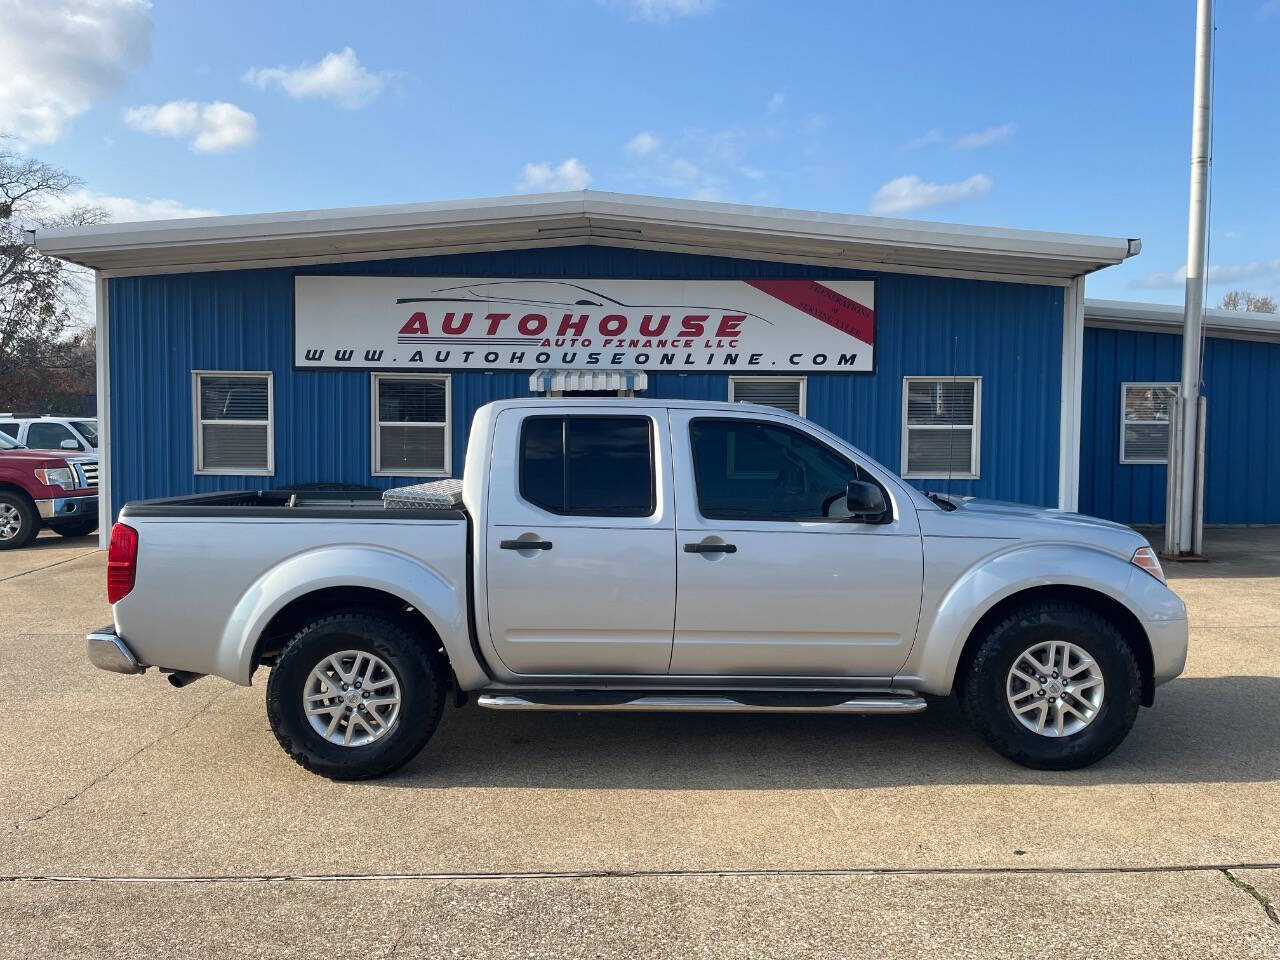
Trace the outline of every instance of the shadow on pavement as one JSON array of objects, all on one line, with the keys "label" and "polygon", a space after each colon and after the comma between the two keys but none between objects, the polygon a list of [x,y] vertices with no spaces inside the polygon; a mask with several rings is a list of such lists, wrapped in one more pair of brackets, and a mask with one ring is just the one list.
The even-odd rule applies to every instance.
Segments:
[{"label": "shadow on pavement", "polygon": [[968,729],[954,699],[933,700],[926,714],[900,718],[784,715],[497,713],[472,706],[449,712],[432,742],[410,766],[380,784],[407,788],[522,787],[604,789],[739,790],[870,789],[916,785],[1052,784],[1069,785],[1266,782],[1280,779],[1280,678],[1252,676],[1180,678],[1158,690],[1155,709],[1142,709],[1130,737],[1114,754],[1092,768],[1064,773],[1023,769],[994,754]]}]

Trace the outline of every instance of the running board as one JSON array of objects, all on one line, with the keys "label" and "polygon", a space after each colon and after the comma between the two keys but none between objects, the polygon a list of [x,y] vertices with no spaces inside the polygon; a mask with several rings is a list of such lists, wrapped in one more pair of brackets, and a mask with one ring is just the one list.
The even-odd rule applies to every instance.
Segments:
[{"label": "running board", "polygon": [[901,695],[891,694],[860,696],[846,698],[842,696],[790,694],[712,695],[687,695],[673,694],[629,696],[610,693],[602,695],[594,692],[568,693],[481,694],[477,699],[478,705],[487,709],[515,711],[668,712],[874,714],[909,714],[924,711],[927,705],[924,699],[904,690]]}]

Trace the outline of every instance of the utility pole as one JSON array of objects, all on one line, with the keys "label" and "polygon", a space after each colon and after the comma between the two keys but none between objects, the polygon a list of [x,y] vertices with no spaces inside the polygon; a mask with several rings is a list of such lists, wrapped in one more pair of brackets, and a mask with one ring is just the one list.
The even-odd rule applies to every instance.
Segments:
[{"label": "utility pole", "polygon": [[1213,27],[1212,0],[1197,0],[1197,11],[1187,261],[1182,342],[1182,371],[1178,408],[1170,430],[1179,434],[1171,439],[1171,454],[1168,471],[1169,507],[1166,523],[1165,554],[1172,556],[1199,555],[1203,497],[1201,463],[1203,456],[1203,407],[1200,396],[1201,346],[1204,306],[1207,223],[1207,197],[1210,161],[1210,123]]}]

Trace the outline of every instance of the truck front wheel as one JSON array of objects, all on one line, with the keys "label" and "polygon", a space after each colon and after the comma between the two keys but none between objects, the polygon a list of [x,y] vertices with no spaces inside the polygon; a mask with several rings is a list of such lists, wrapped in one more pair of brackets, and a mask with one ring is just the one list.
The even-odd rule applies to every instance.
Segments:
[{"label": "truck front wheel", "polygon": [[1067,602],[1031,602],[1014,610],[983,637],[966,673],[956,683],[962,710],[975,730],[999,753],[1022,765],[1039,769],[1061,770],[1081,768],[1104,758],[1122,742],[1136,720],[1141,688],[1139,670],[1134,653],[1114,624],[1087,607]]},{"label": "truck front wheel", "polygon": [[21,493],[0,490],[0,550],[19,548],[26,545],[37,535],[40,523],[38,514],[32,502]]},{"label": "truck front wheel", "polygon": [[283,649],[270,673],[267,688],[267,712],[273,732],[286,753],[307,770],[337,780],[369,779],[393,771],[411,760],[429,740],[439,722],[445,699],[445,665],[396,621],[374,613],[347,611],[318,617],[301,628]]}]

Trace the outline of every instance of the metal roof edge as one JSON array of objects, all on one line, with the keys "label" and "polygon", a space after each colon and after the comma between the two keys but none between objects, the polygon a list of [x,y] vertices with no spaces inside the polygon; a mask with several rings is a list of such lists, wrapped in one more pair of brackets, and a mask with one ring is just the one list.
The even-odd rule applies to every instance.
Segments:
[{"label": "metal roof edge", "polygon": [[[1084,302],[1085,323],[1100,321],[1107,324],[1123,324],[1131,326],[1181,327],[1185,308],[1179,304],[1163,304],[1086,298]],[[1205,326],[1208,331],[1243,334],[1254,333],[1272,336],[1280,335],[1280,314],[1263,313],[1217,309],[1205,309]]]},{"label": "metal roof edge", "polygon": [[675,234],[702,231],[773,238],[777,243],[847,243],[854,247],[876,244],[923,252],[961,253],[986,257],[1019,257],[1079,264],[1081,274],[1122,261],[1140,250],[1140,240],[922,221],[611,193],[586,190],[573,192],[509,196],[395,205],[296,211],[59,228],[36,232],[32,243],[43,252],[92,265],[103,256],[164,247],[214,247],[223,243],[262,242],[278,258],[290,239],[301,241],[333,237],[403,233],[410,230],[431,230],[446,234],[452,228],[500,228],[505,224],[529,226],[539,221],[578,221],[585,234],[593,223],[620,228],[629,225]]}]

